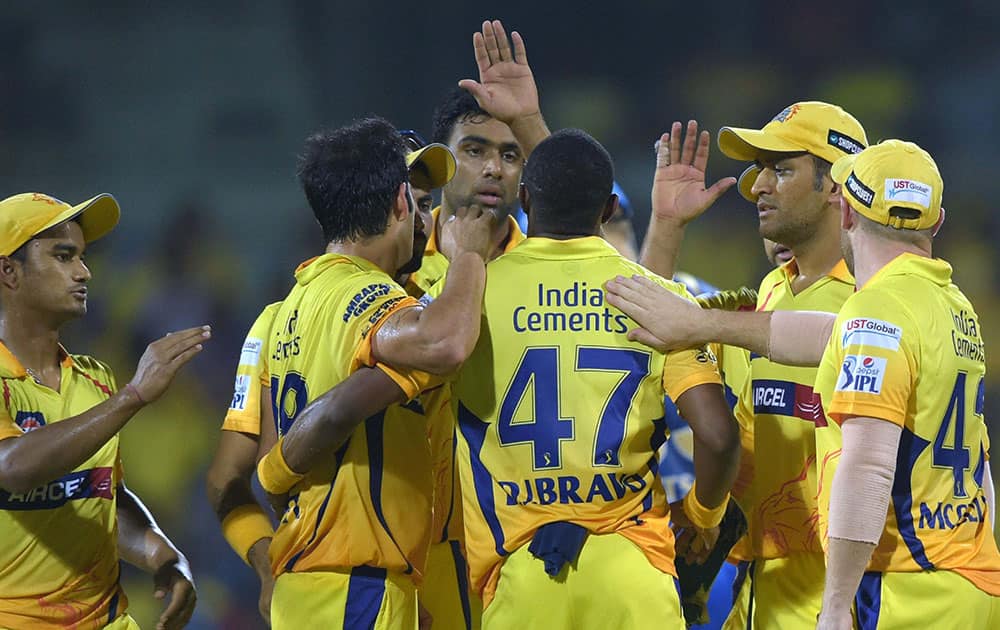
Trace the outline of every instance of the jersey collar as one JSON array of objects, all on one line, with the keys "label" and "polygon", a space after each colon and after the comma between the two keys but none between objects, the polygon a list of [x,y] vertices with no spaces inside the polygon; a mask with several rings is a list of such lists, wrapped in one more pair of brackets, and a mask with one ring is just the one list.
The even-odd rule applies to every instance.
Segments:
[{"label": "jersey collar", "polygon": [[[848,269],[845,261],[841,258],[825,276],[850,284],[855,284],[855,279]],[[788,281],[792,281],[799,273],[796,260],[793,258],[780,267],[784,273]]]},{"label": "jersey collar", "polygon": [[884,266],[869,279],[865,286],[870,285],[877,279],[898,275],[915,275],[926,279],[940,286],[949,286],[952,282],[952,268],[949,263],[941,259],[937,259],[906,252],[899,255]]},{"label": "jersey collar", "polygon": [[574,259],[607,256],[620,256],[619,252],[603,238],[598,236],[587,236],[569,239],[555,239],[543,237],[527,237],[518,249],[518,253],[532,254],[549,259]]},{"label": "jersey collar", "polygon": [[[525,236],[516,220],[512,217],[508,215],[509,236],[503,254],[508,252],[525,240]],[[432,224],[430,233],[425,248],[425,255],[429,255],[439,253],[437,241],[437,229],[438,219],[441,209],[440,205],[432,210]]]},{"label": "jersey collar", "polygon": [[[28,376],[26,369],[7,347],[0,341],[0,377],[7,378],[24,378]],[[72,358],[61,344],[58,347],[61,367],[71,367],[75,365]]]},{"label": "jersey collar", "polygon": [[376,264],[362,257],[331,253],[327,253],[305,261],[298,266],[294,274],[297,284],[306,285],[328,269],[336,265],[348,263],[359,267],[366,271],[382,271]]}]

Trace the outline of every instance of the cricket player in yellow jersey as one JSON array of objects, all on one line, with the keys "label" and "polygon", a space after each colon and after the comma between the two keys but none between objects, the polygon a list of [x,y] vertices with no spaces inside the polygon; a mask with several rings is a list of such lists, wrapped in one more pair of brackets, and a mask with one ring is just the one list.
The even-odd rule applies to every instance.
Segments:
[{"label": "cricket player in yellow jersey", "polygon": [[714,338],[746,347],[785,364],[820,365],[816,383],[826,414],[816,432],[818,467],[818,529],[826,547],[827,567],[819,628],[997,627],[1000,620],[1000,558],[991,531],[993,499],[983,407],[984,352],[980,324],[971,303],[951,281],[951,266],[932,256],[932,239],[943,220],[941,176],[930,155],[911,143],[891,139],[833,164],[832,177],[842,186],[841,219],[845,259],[859,280],[860,289],[848,299],[837,316],[805,312],[735,313],[696,310],[640,278],[608,284],[615,298],[645,329],[633,333],[655,347],[683,347]]},{"label": "cricket player in yellow jersey", "polygon": [[89,356],[71,355],[58,343],[61,325],[86,314],[89,270],[83,261],[85,246],[109,232],[117,223],[120,211],[114,198],[103,193],[75,207],[40,193],[23,193],[0,202],[0,427],[0,628],[138,628],[126,611],[127,600],[119,584],[119,558],[154,574],[154,596],[171,598],[159,621],[158,628],[182,628],[193,613],[195,593],[187,561],[160,530],[139,498],[124,487],[117,432],[146,404],[162,396],[178,369],[198,353],[211,334],[206,326],[177,332],[151,344],[140,360],[132,380],[119,391],[110,368]]},{"label": "cricket player in yellow jersey", "polygon": [[952,269],[945,261],[932,258],[932,238],[943,220],[941,175],[931,156],[912,142],[888,140],[834,164],[832,176],[843,187],[842,220],[845,257],[857,277],[859,289],[841,308],[820,365],[816,383],[830,421],[817,431],[821,528],[828,545],[826,585],[819,628],[852,628],[851,608],[854,603],[854,624],[864,630],[919,627],[1000,628],[1000,557],[992,532],[992,508],[986,501],[988,443],[983,414],[985,358],[981,323],[971,303],[951,279]]},{"label": "cricket player in yellow jersey", "polygon": [[[426,372],[449,373],[464,361],[478,337],[484,265],[492,222],[489,213],[464,213],[448,224],[458,234],[448,282],[439,298],[424,309],[389,276],[412,257],[414,216],[401,137],[384,119],[368,119],[310,137],[299,167],[299,180],[328,241],[327,254],[303,263],[296,272],[296,285],[281,304],[266,343],[277,434],[288,437],[298,415],[307,404],[363,366],[374,366],[384,394],[412,399],[434,381]],[[425,421],[396,405],[365,420],[330,457],[302,467],[293,440],[286,454],[283,436],[257,467],[262,485],[273,494],[290,490],[289,502],[269,547],[276,580],[270,616],[274,628],[321,626],[412,628],[418,623],[415,587],[421,581],[431,536],[431,468]]]},{"label": "cricket player in yellow jersey", "polygon": [[[453,405],[459,426],[458,457],[471,581],[484,600],[483,628],[684,627],[673,576],[673,536],[669,527],[669,510],[657,475],[656,452],[664,437],[663,394],[668,393],[695,429],[697,482],[686,508],[698,526],[707,529],[719,524],[739,457],[737,432],[722,392],[713,357],[704,349],[665,355],[645,351],[624,339],[630,320],[605,306],[600,283],[608,274],[641,272],[643,268],[626,260],[596,234],[615,209],[611,157],[593,138],[578,130],[563,130],[538,145],[524,171],[521,201],[529,216],[529,239],[490,264],[484,307],[483,335],[453,385]],[[681,286],[658,278],[662,284],[683,295]]]},{"label": "cricket player in yellow jersey", "polygon": [[[241,559],[253,568],[261,582],[259,605],[262,616],[268,620],[273,580],[268,552],[273,529],[270,519],[251,491],[251,477],[258,459],[258,453],[266,453],[273,445],[276,437],[274,429],[268,363],[268,351],[265,346],[280,302],[266,306],[251,327],[243,344],[237,369],[233,398],[223,424],[218,448],[209,469],[206,482],[208,497],[220,520],[223,535]],[[425,229],[420,210],[422,203],[429,215],[432,183],[449,179],[454,171],[454,160],[446,148],[439,146],[413,145],[412,141],[407,143],[406,161],[417,213],[414,224],[414,255],[396,275],[402,283],[407,274],[419,268],[426,242]],[[411,132],[400,132],[405,141]]]}]

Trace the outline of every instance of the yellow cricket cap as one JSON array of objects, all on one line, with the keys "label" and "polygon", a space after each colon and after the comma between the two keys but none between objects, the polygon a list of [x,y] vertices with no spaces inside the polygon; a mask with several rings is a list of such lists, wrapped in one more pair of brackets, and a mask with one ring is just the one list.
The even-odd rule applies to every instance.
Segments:
[{"label": "yellow cricket cap", "polygon": [[103,193],[74,206],[48,195],[40,193],[21,193],[0,201],[0,256],[8,256],[34,237],[50,228],[77,217],[86,243],[97,240],[113,229],[119,220],[120,210],[118,203],[112,195]]},{"label": "yellow cricket cap", "polygon": [[[443,186],[451,180],[456,170],[456,160],[450,149],[445,145],[438,143],[431,143],[406,155],[407,166],[410,170],[410,179],[412,184],[418,188],[429,191]],[[412,168],[418,163],[423,164],[427,172]]]},{"label": "yellow cricket cap", "polygon": [[896,228],[920,230],[932,228],[940,219],[943,184],[937,165],[927,152],[914,143],[893,139],[869,147],[857,155],[845,156],[834,163],[831,172],[832,179],[843,186],[843,195],[853,209],[873,221]]},{"label": "yellow cricket cap", "polygon": [[760,167],[755,164],[750,164],[743,172],[738,179],[738,189],[740,194],[746,199],[754,203],[757,203],[757,196],[752,193],[752,188],[756,180],[760,173]]},{"label": "yellow cricket cap", "polygon": [[756,161],[762,152],[788,153],[805,151],[832,163],[845,155],[858,153],[866,147],[868,142],[865,132],[859,121],[838,106],[818,101],[794,103],[783,110],[761,129],[723,127],[718,134],[718,145],[723,154],[734,159],[745,161]]}]

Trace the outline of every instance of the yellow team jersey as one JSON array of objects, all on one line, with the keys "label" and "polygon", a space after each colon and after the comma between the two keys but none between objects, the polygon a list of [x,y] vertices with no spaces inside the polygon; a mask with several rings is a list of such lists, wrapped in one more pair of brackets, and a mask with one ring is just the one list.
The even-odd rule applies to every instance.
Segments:
[{"label": "yellow team jersey", "polygon": [[[814,390],[816,368],[783,366],[751,353],[749,375],[737,404],[735,415],[741,427],[743,446],[741,473],[734,486],[734,493],[748,518],[750,550],[751,556],[760,559],[780,558],[796,552],[823,553],[817,523],[815,425],[824,418],[819,397]],[[796,310],[837,312],[854,290],[854,280],[842,260],[828,274],[797,294],[793,293],[791,284],[798,272],[794,259],[781,267],[774,269],[762,280],[758,295],[757,311]]]},{"label": "yellow team jersey", "polygon": [[[430,458],[425,418],[412,401],[405,406],[395,405],[365,421],[330,461],[310,472],[292,491],[287,508],[271,542],[270,553],[274,573],[341,570],[365,566],[406,574],[419,584],[430,538],[431,492]],[[295,273],[296,284],[278,309],[266,344],[274,413],[279,435],[285,435],[301,409],[363,365],[374,365],[370,343],[379,326],[395,311],[418,303],[372,262],[356,257],[327,254],[303,263]],[[429,384],[430,377],[418,372],[401,373],[378,363],[412,399]]]},{"label": "yellow team jersey", "polygon": [[663,355],[626,339],[635,322],[605,304],[602,282],[617,275],[644,274],[677,294],[686,295],[682,285],[662,279],[623,257],[599,236],[562,241],[532,237],[488,265],[482,332],[476,349],[460,371],[453,388],[452,401],[459,429],[457,456],[462,489],[466,541],[472,585],[487,605],[494,595],[503,559],[527,543],[542,524],[569,520],[597,534],[620,533],[642,550],[649,563],[664,573],[674,574],[673,536],[669,528],[669,509],[658,477],[657,450],[665,438],[663,393],[675,400],[695,385],[721,382],[713,356],[705,349]]},{"label": "yellow team jersey", "polygon": [[281,303],[275,302],[265,307],[248,332],[242,347],[235,380],[233,398],[221,429],[255,435],[261,435],[261,416],[260,403],[262,387],[270,385],[266,342]]},{"label": "yellow team jersey", "polygon": [[951,267],[945,262],[904,253],[884,267],[842,307],[816,379],[827,414],[834,421],[816,431],[820,473],[819,482],[822,533],[825,540],[831,486],[843,443],[839,423],[853,416],[878,418],[901,426],[902,431],[886,526],[869,566],[871,571],[904,572],[952,570],[963,575],[988,594],[1000,595],[1000,557],[993,537],[983,489],[987,453],[986,428],[983,417],[985,358],[979,319],[967,298],[951,281]]},{"label": "yellow team jersey", "polygon": [[[411,274],[407,283],[409,293],[419,297],[418,293],[427,293],[446,276],[449,265],[448,259],[438,250],[438,240],[437,225],[441,207],[439,206],[432,211],[433,222],[430,234],[428,238],[423,259],[419,270]],[[517,222],[513,217],[508,217],[508,223],[510,230],[509,237],[504,250],[505,254],[526,239]]]},{"label": "yellow team jersey", "polygon": [[[117,487],[122,481],[118,438],[117,434],[72,472],[21,495],[0,488],[0,611],[0,628],[102,628],[124,613],[128,601],[120,587],[116,521]],[[4,407],[0,408],[0,439],[15,439],[31,430],[83,413],[106,400],[117,390],[113,374],[106,365],[90,357],[63,355],[60,392],[35,382],[6,347],[0,344],[0,375]]]}]

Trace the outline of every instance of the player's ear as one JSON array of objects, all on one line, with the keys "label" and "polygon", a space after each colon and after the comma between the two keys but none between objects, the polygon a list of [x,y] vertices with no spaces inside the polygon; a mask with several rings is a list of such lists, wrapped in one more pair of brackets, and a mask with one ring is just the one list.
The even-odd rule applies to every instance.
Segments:
[{"label": "player's ear", "polygon": [[602,212],[601,219],[602,224],[607,223],[618,211],[620,203],[618,195],[616,193],[612,193],[609,197]]},{"label": "player's ear", "polygon": [[853,215],[854,211],[850,206],[846,199],[841,194],[839,197],[839,203],[841,214],[841,228],[846,231],[850,229],[856,222],[856,219]]},{"label": "player's ear", "polygon": [[13,290],[17,288],[19,284],[19,267],[9,256],[0,256],[0,284],[9,289]]},{"label": "player's ear", "polygon": [[932,232],[932,238],[935,237],[945,221],[946,213],[945,208],[942,206],[940,209],[940,216],[937,222],[933,227]]},{"label": "player's ear", "polygon": [[840,197],[842,197],[842,186],[836,182],[832,182],[831,178],[832,186],[831,190],[828,196],[828,203],[834,204],[836,206]]},{"label": "player's ear", "polygon": [[405,220],[409,212],[411,212],[413,207],[409,184],[408,182],[402,182],[399,187],[394,201],[393,214],[396,220],[401,221]]}]

